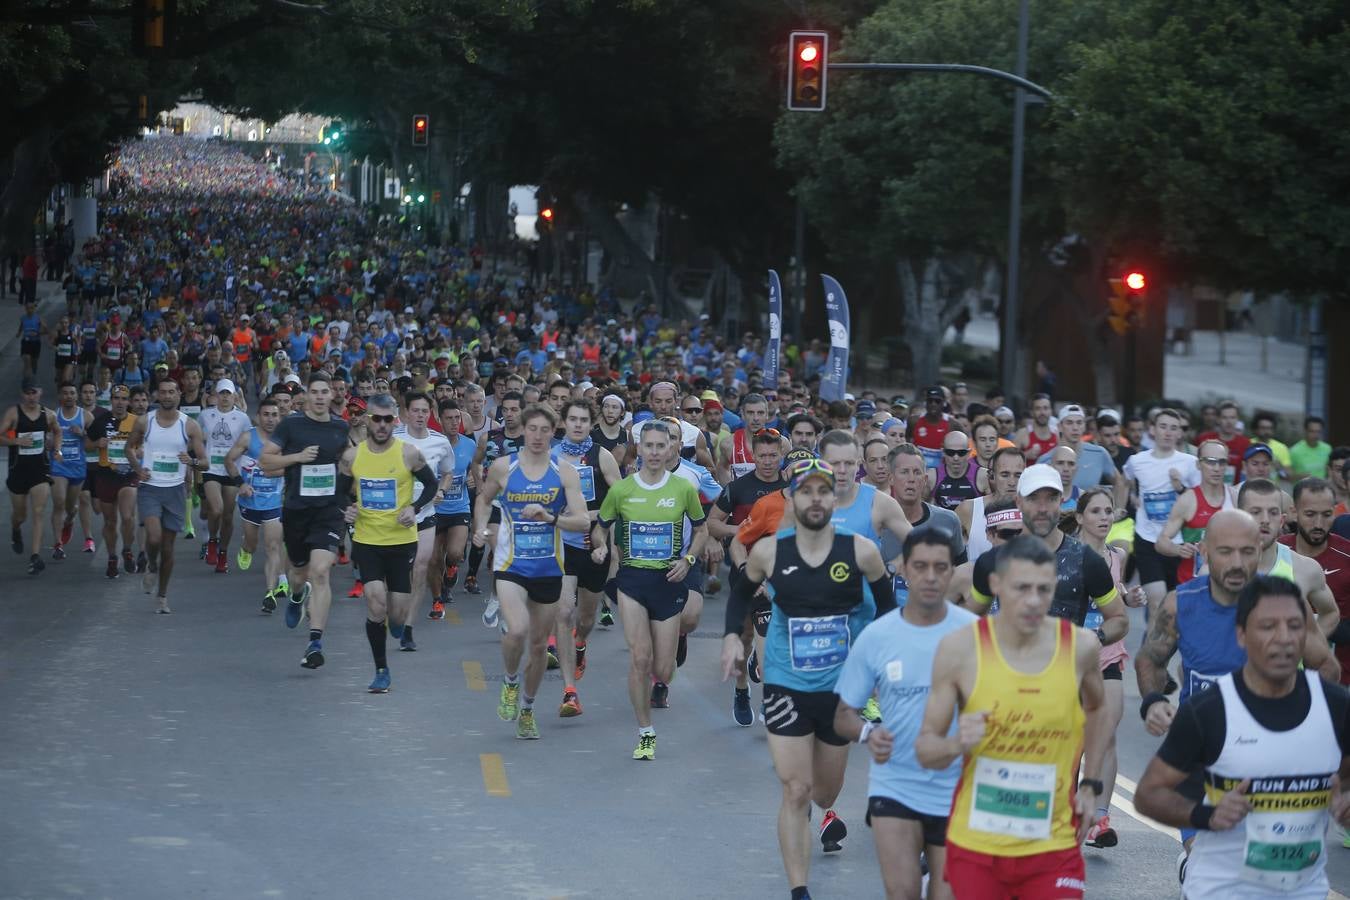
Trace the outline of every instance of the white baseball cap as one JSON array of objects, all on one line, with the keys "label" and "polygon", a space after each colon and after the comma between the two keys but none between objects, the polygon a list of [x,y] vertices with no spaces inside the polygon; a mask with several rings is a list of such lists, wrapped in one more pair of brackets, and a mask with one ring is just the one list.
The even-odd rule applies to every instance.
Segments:
[{"label": "white baseball cap", "polygon": [[1038,490],[1048,488],[1052,489],[1058,493],[1063,493],[1063,481],[1058,471],[1048,464],[1035,464],[1025,469],[1019,478],[1018,487],[1018,494],[1023,497],[1031,496]]},{"label": "white baseball cap", "polygon": [[218,393],[223,392],[237,393],[236,387],[230,379],[226,378],[227,379],[221,379],[214,384],[214,392]]}]

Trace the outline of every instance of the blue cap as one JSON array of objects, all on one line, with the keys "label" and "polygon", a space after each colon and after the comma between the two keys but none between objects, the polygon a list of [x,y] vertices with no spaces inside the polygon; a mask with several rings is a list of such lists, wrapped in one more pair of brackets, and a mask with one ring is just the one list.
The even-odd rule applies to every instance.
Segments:
[{"label": "blue cap", "polygon": [[1253,443],[1244,451],[1243,456],[1244,462],[1259,453],[1265,453],[1273,460],[1274,456],[1270,447],[1264,443]]},{"label": "blue cap", "polygon": [[876,407],[873,401],[863,400],[857,403],[855,407],[855,415],[859,418],[869,418],[875,416],[876,412]]}]

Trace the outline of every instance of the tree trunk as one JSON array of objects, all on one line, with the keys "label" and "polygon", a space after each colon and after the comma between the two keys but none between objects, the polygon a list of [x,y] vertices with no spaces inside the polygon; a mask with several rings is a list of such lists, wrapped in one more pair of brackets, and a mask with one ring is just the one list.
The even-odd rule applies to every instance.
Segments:
[{"label": "tree trunk", "polygon": [[37,211],[54,184],[54,179],[50,164],[52,129],[49,124],[43,124],[25,137],[14,149],[8,158],[0,198],[0,254],[25,251],[32,247],[34,236],[33,221]]},{"label": "tree trunk", "polygon": [[903,307],[905,342],[910,349],[915,387],[923,388],[940,380],[944,334],[964,304],[966,290],[982,273],[979,261],[973,257],[942,257],[930,256],[922,258],[903,258],[897,261],[896,268]]},{"label": "tree trunk", "polygon": [[615,218],[607,206],[597,201],[584,191],[575,191],[572,195],[573,204],[582,217],[588,231],[595,237],[617,265],[638,270],[648,283],[653,299],[660,299],[663,274],[661,269]]}]

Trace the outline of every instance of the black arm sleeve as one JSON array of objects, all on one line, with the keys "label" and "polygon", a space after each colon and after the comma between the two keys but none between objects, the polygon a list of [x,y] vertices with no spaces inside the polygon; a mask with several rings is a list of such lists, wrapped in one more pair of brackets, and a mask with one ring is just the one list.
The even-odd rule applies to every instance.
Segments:
[{"label": "black arm sleeve", "polygon": [[893,578],[888,575],[869,583],[877,610],[877,618],[897,608]]},{"label": "black arm sleeve", "polygon": [[1179,706],[1165,738],[1157,753],[1161,760],[1179,771],[1191,773],[1216,761],[1224,744],[1226,725],[1222,696],[1216,687],[1198,696],[1193,696]]},{"label": "black arm sleeve", "polygon": [[1329,639],[1335,644],[1338,645],[1350,644],[1350,619],[1342,618],[1338,623]]},{"label": "black arm sleeve", "polygon": [[725,613],[724,636],[728,634],[740,634],[744,627],[745,619],[754,602],[754,596],[761,584],[751,580],[742,570],[739,578],[733,579],[726,606]]},{"label": "black arm sleeve", "polygon": [[350,474],[345,474],[339,471],[336,476],[335,485],[335,492],[341,506],[345,507],[350,501],[352,494],[352,490],[354,483],[354,476]]},{"label": "black arm sleeve", "polygon": [[425,506],[433,501],[438,488],[438,483],[430,466],[425,464],[412,473],[422,485],[423,489],[420,495],[413,503],[414,512],[420,512]]}]

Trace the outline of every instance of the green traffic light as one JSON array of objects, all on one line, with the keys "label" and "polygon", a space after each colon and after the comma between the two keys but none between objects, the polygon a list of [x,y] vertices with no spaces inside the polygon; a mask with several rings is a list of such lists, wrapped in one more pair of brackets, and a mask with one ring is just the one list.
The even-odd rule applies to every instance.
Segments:
[{"label": "green traffic light", "polygon": [[425,194],[418,194],[417,199],[418,203],[424,203],[426,199]]}]

